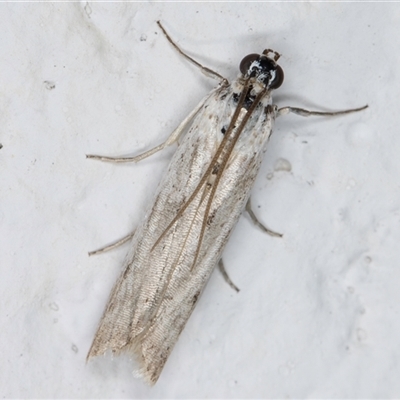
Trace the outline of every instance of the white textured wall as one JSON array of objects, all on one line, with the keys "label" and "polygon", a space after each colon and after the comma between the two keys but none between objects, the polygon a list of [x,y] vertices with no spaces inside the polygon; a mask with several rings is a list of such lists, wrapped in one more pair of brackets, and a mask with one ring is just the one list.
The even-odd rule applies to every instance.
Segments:
[{"label": "white textured wall", "polygon": [[[322,3],[81,3],[0,3],[0,228],[0,255],[1,397],[114,397],[125,398],[240,397],[357,398],[400,397],[400,131],[399,127],[400,13],[398,4]],[[154,389],[131,377],[132,363],[126,358],[103,357],[85,365],[85,357],[108,296],[128,247],[88,259],[87,252],[121,237],[135,226],[173,152],[172,148],[137,165],[112,165],[85,159],[85,153],[135,154],[160,142],[215,84],[175,53],[154,22],[160,18],[175,40],[190,54],[230,79],[235,79],[241,57],[270,47],[283,54],[280,63],[287,79],[274,97],[277,104],[332,110],[369,104],[370,108],[361,113],[333,119],[289,117],[279,119],[254,190],[253,203],[260,218],[274,230],[284,233],[283,239],[271,238],[253,227],[247,217],[242,218],[226,250],[225,263],[241,294],[233,292],[216,271]],[[280,171],[281,158],[290,162],[291,171]]]}]

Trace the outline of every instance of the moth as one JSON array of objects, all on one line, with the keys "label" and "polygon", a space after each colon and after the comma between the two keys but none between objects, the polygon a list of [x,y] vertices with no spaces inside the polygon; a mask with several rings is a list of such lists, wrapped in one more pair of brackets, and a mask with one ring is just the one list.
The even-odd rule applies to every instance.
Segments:
[{"label": "moth", "polygon": [[260,54],[249,54],[240,62],[240,75],[231,83],[217,73],[203,66],[183,52],[172,40],[159,21],[158,24],[168,40],[186,59],[196,65],[206,74],[220,80],[219,85],[209,93],[177,128],[164,143],[136,157],[122,157],[116,158],[87,154],[88,158],[113,162],[137,162],[180,140],[179,145],[158,188],[153,202],[146,212],[142,221],[133,234],[100,251],[107,250],[131,239],[130,249],[124,263],[122,272],[112,291],[88,354],[88,359],[110,350],[114,353],[127,352],[137,360],[139,366],[136,373],[151,385],[156,383],[170,354],[204,289],[214,268],[218,265],[231,286],[237,289],[227,276],[222,263],[222,253],[231,233],[245,208],[254,222],[265,231],[276,236],[281,236],[264,227],[256,218],[250,207],[250,192],[262,161],[275,119],[280,115],[292,112],[301,116],[335,116],[363,110],[368,106],[337,112],[320,112],[291,107],[278,108],[272,103],[271,92],[280,87],[284,78],[283,69],[277,64],[280,54],[267,48]]}]

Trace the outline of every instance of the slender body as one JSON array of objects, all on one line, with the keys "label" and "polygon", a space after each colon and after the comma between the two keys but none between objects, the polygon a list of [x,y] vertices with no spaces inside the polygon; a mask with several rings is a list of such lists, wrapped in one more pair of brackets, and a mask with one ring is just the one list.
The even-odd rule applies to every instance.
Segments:
[{"label": "slender body", "polygon": [[[88,359],[110,350],[117,353],[127,351],[135,357],[139,364],[138,374],[151,384],[156,382],[178,338],[193,310],[212,272],[222,257],[223,249],[249,198],[251,189],[259,169],[278,112],[271,99],[271,91],[279,87],[283,80],[283,71],[276,63],[280,55],[270,50],[265,50],[262,55],[252,54],[244,58],[240,66],[241,74],[231,85],[225,80],[209,94],[163,145],[133,159],[92,156],[87,157],[108,161],[138,161],[173,142],[187,130],[159,186],[154,200],[133,236],[130,250],[126,258],[121,276],[114,286],[88,355]],[[287,107],[280,113],[294,112],[301,115],[335,115],[359,110],[352,110],[336,113],[319,113]]]},{"label": "slender body", "polygon": [[[153,205],[149,208],[141,225],[136,229],[122,274],[114,288],[89,353],[89,357],[104,353],[108,349],[118,352],[125,349],[134,353],[141,366],[139,373],[150,383],[155,383],[211,274],[221,257],[225,245],[245,206],[262,160],[263,153],[271,133],[276,110],[271,104],[269,92],[255,77],[250,79],[240,78],[231,85],[222,85],[211,93],[198,113],[178,148],[158,189]],[[249,109],[253,103],[250,92],[256,95],[263,92],[249,119]],[[246,81],[249,93],[242,96],[242,105],[238,110],[238,104]]]}]

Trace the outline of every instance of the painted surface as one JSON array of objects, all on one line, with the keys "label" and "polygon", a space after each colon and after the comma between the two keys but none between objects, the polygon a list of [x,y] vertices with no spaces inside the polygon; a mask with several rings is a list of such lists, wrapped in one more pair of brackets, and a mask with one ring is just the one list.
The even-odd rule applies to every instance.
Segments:
[{"label": "painted surface", "polygon": [[[400,318],[400,253],[400,145],[398,99],[400,75],[398,8],[396,4],[285,3],[81,3],[0,3],[2,42],[0,52],[0,144],[0,204],[1,291],[0,322],[2,327],[0,389],[1,397],[113,397],[117,398],[254,397],[342,398],[347,397],[400,397]],[[224,252],[225,267],[241,291],[237,295],[215,271],[154,389],[131,376],[132,362],[127,358],[101,357],[85,365],[85,358],[110,291],[120,271],[127,247],[89,259],[87,252],[120,238],[133,229],[151,198],[174,150],[173,148],[135,165],[112,165],[85,159],[85,154],[134,155],[161,142],[215,84],[174,52],[154,22],[160,18],[172,36],[190,55],[232,80],[244,55],[271,48],[283,54],[279,62],[286,74],[283,86],[275,94],[274,103],[328,111],[370,104],[365,112],[331,119],[290,116],[279,118],[253,191],[253,208],[268,227],[285,235],[281,240],[261,233],[244,215]]]}]

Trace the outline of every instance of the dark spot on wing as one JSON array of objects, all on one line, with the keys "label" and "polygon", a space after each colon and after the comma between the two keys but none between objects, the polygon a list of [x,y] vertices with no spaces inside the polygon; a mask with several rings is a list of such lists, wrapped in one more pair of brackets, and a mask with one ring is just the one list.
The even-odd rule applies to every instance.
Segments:
[{"label": "dark spot on wing", "polygon": [[211,213],[210,213],[207,219],[207,224],[209,227],[212,223],[214,219],[216,210],[215,210]]},{"label": "dark spot on wing", "polygon": [[200,291],[196,292],[192,299],[192,305],[194,306],[198,300],[200,295]]},{"label": "dark spot on wing", "polygon": [[218,163],[217,162],[213,168],[212,173],[214,175],[216,175],[217,174],[220,168],[220,164]]}]

